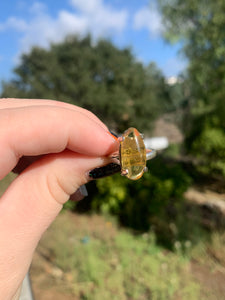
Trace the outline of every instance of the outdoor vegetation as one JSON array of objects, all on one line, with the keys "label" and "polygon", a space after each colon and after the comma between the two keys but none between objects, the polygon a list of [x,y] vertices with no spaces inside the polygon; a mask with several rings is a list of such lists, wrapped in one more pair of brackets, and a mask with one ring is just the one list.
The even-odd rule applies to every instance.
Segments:
[{"label": "outdoor vegetation", "polygon": [[[78,203],[68,201],[63,211],[44,236],[34,257],[31,273],[33,279],[34,289],[41,300],[41,289],[54,295],[51,299],[88,299],[92,300],[123,299],[151,300],[178,299],[225,299],[225,200],[225,29],[224,24],[225,0],[191,0],[187,1],[175,0],[159,0],[159,8],[163,14],[165,27],[164,35],[167,42],[180,42],[182,46],[182,54],[189,63],[186,72],[180,76],[175,84],[169,85],[161,72],[154,62],[146,66],[136,60],[131,49],[118,49],[109,40],[100,40],[94,43],[91,37],[68,36],[63,43],[53,44],[48,50],[35,47],[30,53],[22,55],[20,63],[14,71],[14,77],[9,82],[2,82],[2,97],[11,97],[50,99],[55,99],[81,106],[90,110],[106,123],[109,129],[119,134],[129,127],[135,127],[149,137],[152,135],[157,120],[169,115],[172,122],[181,130],[183,142],[171,145],[167,150],[160,152],[154,160],[148,162],[149,171],[137,182],[130,181],[118,174],[88,184],[89,197]],[[222,210],[216,206],[191,202],[186,199],[186,191],[193,188],[203,193],[210,190],[224,203]],[[14,177],[11,173],[1,184],[1,193]]]}]

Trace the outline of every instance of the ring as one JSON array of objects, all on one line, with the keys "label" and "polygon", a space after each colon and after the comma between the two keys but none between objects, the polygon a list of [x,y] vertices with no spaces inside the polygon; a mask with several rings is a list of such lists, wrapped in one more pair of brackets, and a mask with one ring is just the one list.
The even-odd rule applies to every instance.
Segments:
[{"label": "ring", "polygon": [[[137,180],[142,177],[143,174],[149,170],[146,166],[146,162],[156,156],[156,150],[152,149],[146,149],[144,142],[144,136],[135,128],[129,128],[121,136],[117,138],[120,144],[119,151],[119,155],[113,155],[113,158],[117,158],[119,160],[121,168],[121,175],[125,176],[132,180]],[[113,134],[115,137],[117,135]]]}]

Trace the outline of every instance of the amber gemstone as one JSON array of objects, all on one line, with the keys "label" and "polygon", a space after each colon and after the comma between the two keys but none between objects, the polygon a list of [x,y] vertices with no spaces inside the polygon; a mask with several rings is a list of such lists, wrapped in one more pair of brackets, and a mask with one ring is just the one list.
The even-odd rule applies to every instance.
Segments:
[{"label": "amber gemstone", "polygon": [[143,139],[141,135],[136,128],[130,128],[126,130],[122,136],[122,140],[120,143],[120,159],[122,174],[123,174],[128,178],[132,180],[136,180],[140,178],[143,174],[146,166],[146,150]]}]

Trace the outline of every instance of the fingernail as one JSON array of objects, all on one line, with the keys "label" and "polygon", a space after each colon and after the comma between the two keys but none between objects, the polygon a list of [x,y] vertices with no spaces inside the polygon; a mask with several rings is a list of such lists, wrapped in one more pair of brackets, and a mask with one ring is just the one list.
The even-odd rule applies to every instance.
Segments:
[{"label": "fingernail", "polygon": [[98,179],[112,175],[121,171],[121,166],[118,164],[115,163],[111,163],[102,167],[96,168],[90,171],[89,173],[89,177],[93,179]]},{"label": "fingernail", "polygon": [[87,195],[88,197],[88,192],[85,185],[82,185],[74,194],[70,196],[70,200],[75,201],[79,201],[86,197]]},{"label": "fingernail", "polygon": [[86,187],[87,186],[84,185],[80,186],[79,191],[80,189],[80,193],[85,197],[88,196],[88,192]]}]

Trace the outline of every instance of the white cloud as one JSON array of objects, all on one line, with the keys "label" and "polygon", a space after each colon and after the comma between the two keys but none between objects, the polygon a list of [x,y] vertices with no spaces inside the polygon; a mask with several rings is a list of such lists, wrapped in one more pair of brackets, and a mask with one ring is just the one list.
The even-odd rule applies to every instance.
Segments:
[{"label": "white cloud", "polygon": [[6,21],[5,23],[0,23],[0,32],[1,32],[12,29],[12,30],[19,31],[19,32],[22,31],[22,32],[27,30],[27,23],[22,19],[21,19],[14,17],[9,17]]},{"label": "white cloud", "polygon": [[5,23],[0,23],[0,32],[9,30],[9,29],[22,32],[19,43],[20,43],[20,48],[19,52],[27,52],[35,45],[43,47],[48,47],[51,42],[60,42],[69,34],[77,34],[83,36],[86,34],[91,33],[94,39],[101,37],[108,37],[115,32],[121,32],[126,26],[128,15],[127,11],[123,10],[117,10],[107,5],[101,0],[70,0],[71,7],[71,11],[63,10],[59,11],[57,17],[54,18],[49,15],[45,4],[40,2],[36,2],[29,8],[29,12],[27,20],[19,19],[21,18],[12,17],[8,18]]},{"label": "white cloud", "polygon": [[41,2],[36,1],[36,2],[33,3],[29,9],[29,12],[34,13],[32,14],[37,15],[45,13],[47,10],[47,8],[45,4]]},{"label": "white cloud", "polygon": [[[125,28],[127,21],[128,15],[127,11],[123,10],[117,10],[108,5],[104,4],[102,0],[70,0],[71,3],[75,9],[79,11],[81,15],[86,18],[88,25],[89,30],[93,32],[91,33],[96,37],[104,35],[110,35],[111,30],[119,32]],[[89,29],[93,28],[93,30]]]},{"label": "white cloud", "polygon": [[149,32],[151,37],[155,37],[160,35],[162,33],[163,27],[162,18],[156,6],[157,5],[152,5],[149,7],[144,7],[137,11],[134,17],[134,29],[139,30],[143,29],[147,29]]},{"label": "white cloud", "polygon": [[78,16],[72,13],[70,13],[66,11],[60,11],[58,19],[56,28],[57,27],[58,27],[57,30],[63,38],[66,34],[78,33],[82,35],[86,33],[89,29],[89,26],[88,21],[85,17],[81,16]]},{"label": "white cloud", "polygon": [[82,12],[89,13],[97,12],[97,10],[101,10],[104,9],[103,5],[102,0],[88,0],[84,1],[80,0],[70,0],[70,3],[76,8],[82,11]]}]

